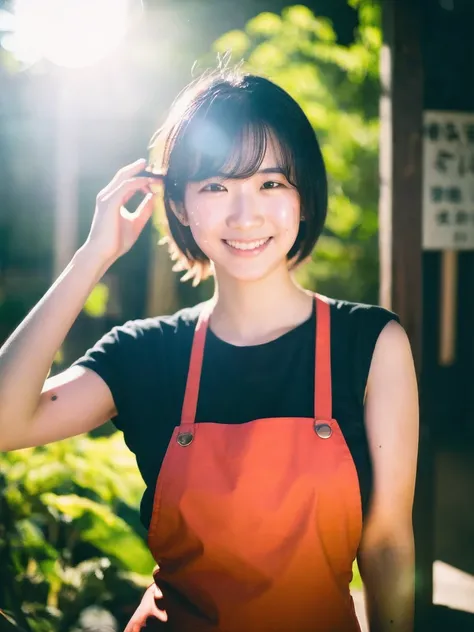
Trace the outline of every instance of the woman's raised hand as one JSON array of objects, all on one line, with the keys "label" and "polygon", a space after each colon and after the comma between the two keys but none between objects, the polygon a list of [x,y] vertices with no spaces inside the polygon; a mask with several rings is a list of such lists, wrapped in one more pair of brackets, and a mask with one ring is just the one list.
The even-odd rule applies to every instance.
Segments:
[{"label": "woman's raised hand", "polygon": [[[97,194],[95,211],[89,235],[83,248],[91,252],[105,264],[110,265],[129,250],[136,241],[151,215],[153,210],[153,198],[155,194],[150,188],[151,184],[157,185],[156,179],[136,175],[143,171],[146,164],[146,160],[139,160],[120,169],[106,187]],[[126,204],[137,191],[144,193],[145,197],[135,212],[131,213],[125,208]]]}]

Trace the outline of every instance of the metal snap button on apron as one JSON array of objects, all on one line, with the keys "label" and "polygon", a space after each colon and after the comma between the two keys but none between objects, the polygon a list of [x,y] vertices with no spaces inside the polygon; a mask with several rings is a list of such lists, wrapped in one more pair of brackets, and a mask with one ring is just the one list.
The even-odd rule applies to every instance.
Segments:
[{"label": "metal snap button on apron", "polygon": [[188,446],[193,440],[193,434],[189,432],[183,432],[185,433],[180,433],[177,438],[177,442],[182,446]]},{"label": "metal snap button on apron", "polygon": [[332,429],[330,425],[325,423],[320,423],[322,424],[316,424],[314,425],[314,429],[316,433],[320,438],[324,439],[328,439],[332,434]]}]

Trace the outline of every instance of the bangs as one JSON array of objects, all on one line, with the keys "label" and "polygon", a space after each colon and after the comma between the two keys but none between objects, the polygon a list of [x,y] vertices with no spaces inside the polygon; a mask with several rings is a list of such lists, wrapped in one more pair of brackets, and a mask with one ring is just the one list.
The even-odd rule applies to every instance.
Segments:
[{"label": "bangs", "polygon": [[242,179],[250,177],[258,171],[263,161],[269,144],[273,148],[276,159],[275,167],[280,168],[288,181],[293,184],[295,178],[294,157],[290,148],[290,143],[286,141],[284,132],[277,125],[252,107],[248,100],[239,95],[233,98],[228,95],[214,95],[214,99],[209,102],[198,103],[196,108],[181,124],[174,135],[172,152],[165,152],[165,163],[168,162],[167,181],[174,186],[176,193],[182,192],[187,182],[206,180],[213,177]]}]

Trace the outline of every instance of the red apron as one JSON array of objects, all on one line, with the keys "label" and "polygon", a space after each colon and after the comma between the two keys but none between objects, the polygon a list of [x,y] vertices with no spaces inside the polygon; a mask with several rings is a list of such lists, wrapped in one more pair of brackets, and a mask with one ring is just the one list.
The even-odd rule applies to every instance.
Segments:
[{"label": "red apron", "polygon": [[153,575],[165,598],[157,604],[168,611],[168,630],[183,632],[360,632],[349,590],[352,568],[361,537],[362,517],[358,477],[352,457],[338,424],[332,414],[330,331],[330,307],[325,298],[318,295],[315,364],[315,418],[264,418],[241,424],[195,423],[205,339],[211,308],[201,312],[195,331],[180,426],[174,429],[157,482],[148,539],[150,549],[159,567]]}]

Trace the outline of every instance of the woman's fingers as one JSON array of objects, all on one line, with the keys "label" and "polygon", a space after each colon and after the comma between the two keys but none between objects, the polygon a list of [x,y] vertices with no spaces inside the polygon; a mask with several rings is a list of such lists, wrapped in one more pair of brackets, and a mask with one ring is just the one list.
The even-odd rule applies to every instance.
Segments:
[{"label": "woman's fingers", "polygon": [[163,598],[163,594],[159,587],[155,584],[153,587],[153,598],[154,596],[153,607],[154,611],[159,619],[163,621],[167,621],[168,617],[166,611],[162,609],[159,609],[155,601]]},{"label": "woman's fingers", "polygon": [[123,205],[137,192],[147,190],[147,192],[152,192],[146,188],[148,183],[141,179],[128,179],[120,184],[119,186],[109,192],[100,200],[102,204],[106,204],[115,207]]},{"label": "woman's fingers", "polygon": [[140,159],[132,163],[127,165],[118,170],[112,179],[109,183],[99,194],[104,196],[108,195],[111,191],[115,189],[123,182],[133,177],[141,171],[143,170],[146,165],[146,159]]},{"label": "woman's fingers", "polygon": [[113,191],[118,189],[122,184],[128,180],[135,179],[139,179],[142,183],[147,181],[156,185],[159,185],[163,183],[163,175],[151,172],[144,168],[147,161],[144,159],[140,159],[118,170],[112,179],[99,193],[98,197],[104,198],[109,196]]},{"label": "woman's fingers", "polygon": [[154,209],[154,194],[151,193],[147,194],[134,213],[130,213],[125,207],[120,208],[122,216],[131,222],[134,234],[139,235],[152,214]]},{"label": "woman's fingers", "polygon": [[165,622],[169,619],[168,618],[166,611],[160,609],[156,606],[154,606],[151,617],[152,616],[154,616],[160,620],[160,621]]},{"label": "woman's fingers", "polygon": [[164,178],[164,174],[162,173],[158,173],[147,170],[149,169],[144,169],[139,172],[134,176],[137,177],[145,177],[150,178],[158,182],[163,182]]},{"label": "woman's fingers", "polygon": [[[155,182],[152,178],[140,177],[134,177],[143,167],[146,161],[141,160],[120,170],[111,182],[97,195],[95,212],[87,241],[89,248],[96,250],[107,266],[114,262],[131,248],[140,234],[139,227],[144,226],[152,211],[151,205],[152,193],[151,184]],[[133,195],[141,190],[147,197],[139,207],[139,212],[134,214],[127,213],[122,207],[128,202]]]},{"label": "woman's fingers", "polygon": [[166,612],[162,611],[155,607],[147,612],[139,615],[136,613],[126,626],[124,632],[142,632],[140,631],[146,627],[147,621],[151,618],[155,618],[163,622],[167,622],[167,617]]},{"label": "woman's fingers", "polygon": [[122,205],[124,205],[139,191],[141,192],[146,196],[150,195],[148,194],[153,194],[153,192],[148,185],[142,185],[140,188],[131,190],[126,193],[121,202]]},{"label": "woman's fingers", "polygon": [[140,632],[146,625],[147,619],[153,617],[158,619],[165,623],[168,619],[166,611],[159,608],[156,603],[156,599],[161,599],[163,595],[160,589],[154,584],[147,589],[140,604],[127,625],[124,632]]}]

